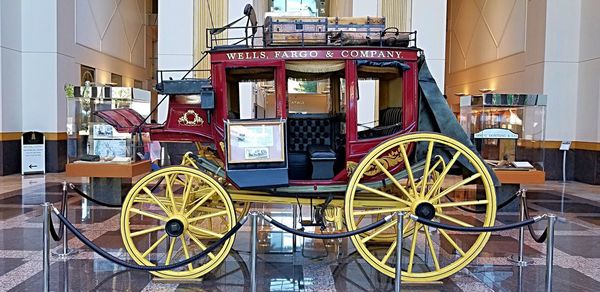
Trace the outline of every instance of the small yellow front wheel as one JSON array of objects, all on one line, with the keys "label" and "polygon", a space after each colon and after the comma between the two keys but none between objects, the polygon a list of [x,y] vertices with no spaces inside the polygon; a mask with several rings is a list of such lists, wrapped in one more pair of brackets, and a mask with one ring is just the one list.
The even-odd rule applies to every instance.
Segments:
[{"label": "small yellow front wheel", "polygon": [[[204,250],[219,239],[236,224],[236,213],[230,197],[220,184],[206,174],[196,169],[182,166],[162,168],[145,176],[132,187],[123,204],[121,215],[121,232],[124,244],[129,254],[138,264],[147,266],[166,265],[182,261]],[[234,242],[234,236],[205,257],[178,269],[165,271],[151,272],[156,276],[167,278],[187,279],[200,277],[217,267],[227,256]]]}]

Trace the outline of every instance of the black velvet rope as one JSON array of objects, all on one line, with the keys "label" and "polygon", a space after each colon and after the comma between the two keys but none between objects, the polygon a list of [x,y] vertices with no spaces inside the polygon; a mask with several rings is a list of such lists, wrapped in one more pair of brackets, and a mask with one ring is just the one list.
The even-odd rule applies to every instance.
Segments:
[{"label": "black velvet rope", "polygon": [[[534,230],[532,225],[528,225],[528,229],[532,238],[538,243],[544,243],[547,237],[548,227],[547,225],[542,234],[538,236]],[[527,202],[526,196],[522,196],[521,199],[522,204],[523,204],[522,208],[524,208],[525,218],[528,219],[530,218]]]},{"label": "black velvet rope", "polygon": [[[64,225],[61,221],[59,229],[58,233],[55,229],[52,219],[51,213],[49,211],[48,215],[50,234],[54,241],[58,241],[62,240],[64,233]],[[61,206],[60,213],[64,216],[67,206],[67,192],[66,185],[63,185],[62,191]]]},{"label": "black velvet rope", "polygon": [[504,225],[487,227],[465,227],[453,225],[449,225],[437,222],[423,218],[413,215],[409,216],[414,220],[418,222],[428,226],[446,230],[466,232],[490,232],[501,231],[519,228],[528,225],[530,225],[542,219],[544,217],[539,216],[519,222]]},{"label": "black velvet rope", "polygon": [[95,252],[101,256],[115,264],[132,269],[148,271],[159,271],[170,270],[181,267],[198,260],[203,257],[207,256],[211,252],[221,245],[239,230],[247,220],[247,216],[243,217],[238,223],[221,238],[201,252],[194,256],[176,263],[162,266],[142,266],[124,261],[114,256],[96,245],[84,235],[75,227],[55,208],[54,212],[63,224],[82,242]]},{"label": "black velvet rope", "polygon": [[91,197],[84,192],[77,188],[74,184],[70,183],[68,184],[69,188],[82,197],[102,206],[114,208],[118,208],[122,207],[122,204],[112,204],[100,201]]},{"label": "black velvet rope", "polygon": [[391,221],[391,216],[384,218],[374,223],[352,231],[342,233],[330,234],[323,234],[309,233],[293,229],[287,226],[282,223],[272,219],[270,216],[262,215],[268,222],[281,229],[288,232],[299,236],[311,238],[322,239],[336,239],[348,237],[370,231],[381,226],[387,222]]}]

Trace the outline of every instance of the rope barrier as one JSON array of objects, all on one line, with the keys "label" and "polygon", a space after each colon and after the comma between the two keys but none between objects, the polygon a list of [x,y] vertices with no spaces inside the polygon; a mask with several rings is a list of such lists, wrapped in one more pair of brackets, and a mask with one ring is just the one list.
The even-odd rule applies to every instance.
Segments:
[{"label": "rope barrier", "polygon": [[68,183],[69,188],[82,197],[95,203],[102,206],[114,208],[121,208],[123,204],[112,204],[103,202],[93,198],[85,193],[79,189],[73,184],[72,183]]},{"label": "rope barrier", "polygon": [[379,227],[388,222],[390,222],[393,216],[389,215],[382,219],[374,223],[358,229],[351,231],[342,233],[330,234],[323,234],[309,233],[293,229],[273,219],[269,215],[260,214],[266,221],[283,230],[296,235],[304,237],[319,239],[336,239],[343,238],[355,235],[369,231]]},{"label": "rope barrier", "polygon": [[547,215],[538,216],[519,222],[499,226],[483,227],[465,227],[453,225],[449,225],[422,218],[412,214],[410,214],[411,219],[428,226],[446,230],[466,232],[489,232],[502,231],[506,230],[519,228],[523,226],[530,225],[543,219]]},{"label": "rope barrier", "polygon": [[60,220],[73,234],[76,237],[96,253],[115,264],[117,264],[127,268],[148,271],[162,271],[175,269],[186,265],[198,260],[203,257],[207,256],[211,252],[221,245],[235,234],[243,225],[247,220],[247,216],[245,216],[230,230],[221,238],[198,254],[194,256],[176,263],[162,266],[142,266],[124,261],[114,256],[96,245],[84,235],[67,220],[67,218],[63,217],[57,209],[53,207],[53,211]]},{"label": "rope barrier", "polygon": [[[548,226],[544,229],[543,233],[538,236],[536,232],[534,230],[532,225],[527,225],[528,229],[531,236],[534,240],[534,241],[538,243],[542,243],[546,240],[548,232]],[[522,206],[525,216],[526,219],[530,219],[526,197],[522,195],[521,200]]]},{"label": "rope barrier", "polygon": [[[59,241],[63,239],[64,231],[64,225],[61,221],[60,224],[58,234],[56,231],[52,220],[51,213],[48,213],[48,219],[50,223],[49,226],[50,235],[54,241]],[[62,193],[61,206],[60,213],[64,216],[66,211],[67,205],[67,193],[66,184],[62,184]]]}]

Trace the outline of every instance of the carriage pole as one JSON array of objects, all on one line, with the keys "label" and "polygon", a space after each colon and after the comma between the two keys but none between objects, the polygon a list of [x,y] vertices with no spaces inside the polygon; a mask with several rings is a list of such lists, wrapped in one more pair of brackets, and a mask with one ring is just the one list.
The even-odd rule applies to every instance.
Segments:
[{"label": "carriage pole", "polygon": [[397,218],[397,235],[396,258],[395,279],[394,292],[401,292],[401,285],[402,281],[401,280],[402,262],[403,234],[404,224],[403,219],[406,212],[400,212],[396,214]]},{"label": "carriage pole", "polygon": [[250,270],[251,274],[250,276],[251,292],[256,292],[256,269],[257,247],[257,220],[258,214],[256,211],[252,211],[249,215],[251,216],[251,247]]}]

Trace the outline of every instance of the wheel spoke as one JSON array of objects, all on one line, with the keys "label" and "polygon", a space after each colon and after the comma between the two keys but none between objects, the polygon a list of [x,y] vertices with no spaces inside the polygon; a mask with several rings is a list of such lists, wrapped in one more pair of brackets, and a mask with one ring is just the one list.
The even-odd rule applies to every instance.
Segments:
[{"label": "wheel spoke", "polygon": [[415,199],[414,197],[409,194],[409,193],[399,182],[380,162],[376,159],[373,161],[376,165],[392,182],[406,197],[414,201]]},{"label": "wheel spoke", "polygon": [[155,201],[158,206],[168,215],[166,216],[172,216],[172,214],[160,200],[145,186],[144,185],[143,189],[151,199]]},{"label": "wheel spoke", "polygon": [[424,226],[424,231],[426,239],[428,243],[429,248],[431,252],[433,262],[436,269],[436,270],[440,270],[440,267],[438,259],[434,248],[434,244],[430,234],[429,229],[427,226]]},{"label": "wheel spoke", "polygon": [[483,205],[488,204],[488,200],[478,200],[476,201],[472,201],[452,202],[442,203],[435,205],[434,206],[434,207],[439,208],[453,207],[464,206]]},{"label": "wheel spoke", "polygon": [[411,207],[404,207],[402,208],[393,208],[377,209],[361,211],[356,211],[352,214],[356,215],[354,216],[370,215],[387,213],[400,212],[405,211],[409,211]]},{"label": "wheel spoke", "polygon": [[144,258],[148,256],[154,249],[156,249],[160,243],[166,239],[168,235],[166,233],[164,234],[142,254],[143,259]]},{"label": "wheel spoke", "polygon": [[370,240],[380,234],[384,231],[395,225],[397,221],[397,219],[395,219],[387,223],[381,227],[378,228],[377,231],[374,232],[367,236],[360,240],[364,243]]},{"label": "wheel spoke", "polygon": [[168,222],[168,218],[157,214],[145,211],[135,208],[129,208],[130,212],[155,219],[166,222],[167,220]]},{"label": "wheel spoke", "polygon": [[383,258],[382,257],[381,263],[385,265],[389,259],[396,248],[397,244],[397,240],[394,240],[394,241],[388,249],[386,253]]},{"label": "wheel spoke", "polygon": [[130,237],[135,237],[153,232],[157,231],[164,230],[165,227],[163,226],[158,226],[154,227],[138,231],[130,233]]},{"label": "wheel spoke", "polygon": [[450,161],[444,168],[442,172],[438,178],[435,182],[431,189],[425,197],[425,199],[427,199],[431,197],[435,191],[439,189],[441,187],[442,183],[444,180],[446,175],[452,167],[461,154],[457,151],[454,155],[452,159]]},{"label": "wheel spoke", "polygon": [[219,234],[206,229],[190,225],[189,228],[192,231],[197,233],[201,233],[207,235],[209,235],[216,238],[221,238],[224,236],[221,234]]},{"label": "wheel spoke", "polygon": [[172,182],[172,181],[169,177],[168,173],[166,176],[165,174],[166,186],[166,195],[169,199],[171,203],[171,208],[172,212],[176,213],[176,206],[173,189]]},{"label": "wheel spoke", "polygon": [[176,240],[177,239],[173,237],[170,239],[170,243],[168,251],[167,256],[165,263],[165,265],[169,265],[173,252]]},{"label": "wheel spoke", "polygon": [[212,195],[216,193],[216,190],[211,190],[211,192],[210,192],[206,195],[197,203],[192,208],[192,209],[187,212],[185,216],[188,217],[190,217],[192,213],[209,199]]},{"label": "wheel spoke", "polygon": [[362,189],[381,196],[400,202],[407,206],[411,205],[411,203],[407,201],[393,195],[389,194],[386,193],[376,189],[371,188],[365,185],[359,183],[359,184],[356,186]]},{"label": "wheel spoke", "polygon": [[425,190],[427,185],[427,180],[428,180],[431,158],[433,150],[433,141],[430,141],[428,147],[423,175],[422,183],[420,192],[419,197],[423,198],[425,194]]},{"label": "wheel spoke", "polygon": [[[186,242],[185,241],[185,237],[186,236],[182,235],[178,238],[180,238],[182,244],[182,248],[184,253],[185,259],[189,259],[190,258],[189,253]],[[193,266],[192,263],[189,263],[188,266],[188,268],[190,271],[193,270]]]},{"label": "wheel spoke", "polygon": [[411,246],[409,256],[409,261],[408,265],[407,270],[408,273],[412,273],[412,271],[414,260],[416,247],[417,239],[418,232],[421,226],[420,227],[421,223],[415,223],[415,227],[411,243]]},{"label": "wheel spoke", "polygon": [[460,187],[461,187],[470,182],[478,178],[483,174],[479,173],[476,173],[466,179],[463,180],[446,189],[431,199],[430,201],[434,202],[439,199]]},{"label": "wheel spoke", "polygon": [[454,248],[457,251],[463,256],[465,256],[465,253],[451,237],[447,234],[445,230],[439,229],[438,230],[438,231]]},{"label": "wheel spoke", "polygon": [[[438,161],[431,166],[431,164],[429,170],[425,176],[424,174],[424,179],[419,182],[417,186],[418,187],[424,188],[426,189],[428,185],[427,183],[429,182],[429,176],[433,174],[435,170],[442,162],[443,161],[439,160]],[[432,184],[435,183],[434,181]]]},{"label": "wheel spoke", "polygon": [[[191,239],[193,241],[200,247],[203,251],[207,249],[207,248],[195,235],[188,231],[186,231],[186,233]],[[207,254],[211,259],[215,259],[217,257],[211,252]]]},{"label": "wheel spoke", "polygon": [[464,227],[474,227],[474,226],[456,218],[443,214],[438,212],[436,215],[437,216],[441,218],[454,223],[458,225],[460,225]]},{"label": "wheel spoke", "polygon": [[228,211],[224,210],[219,212],[208,214],[188,219],[188,223],[191,223],[205,219],[219,216],[226,215]]},{"label": "wheel spoke", "polygon": [[406,150],[404,146],[405,145],[400,143],[399,148],[402,154],[405,166],[406,172],[407,172],[410,185],[415,195],[417,191],[412,170]]},{"label": "wheel spoke", "polygon": [[185,186],[184,193],[183,191],[182,206],[180,212],[181,213],[183,213],[185,211],[185,207],[191,191],[193,179],[192,177],[188,178],[186,177],[188,180],[187,184]]},{"label": "wheel spoke", "polygon": [[357,226],[360,224],[365,217],[365,215],[359,215],[359,217],[356,223]]},{"label": "wheel spoke", "polygon": [[414,225],[414,221],[410,220],[405,224],[405,225],[402,232],[403,236],[404,236],[404,234],[408,233],[408,232],[410,228],[410,226]]}]

